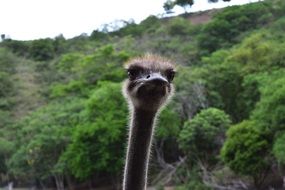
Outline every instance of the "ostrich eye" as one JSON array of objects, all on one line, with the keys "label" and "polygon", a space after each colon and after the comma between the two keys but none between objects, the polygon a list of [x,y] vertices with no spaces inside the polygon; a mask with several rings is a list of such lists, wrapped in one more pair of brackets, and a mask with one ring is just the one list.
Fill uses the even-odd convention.
[{"label": "ostrich eye", "polygon": [[166,73],[167,80],[170,82],[174,79],[175,73],[175,71],[173,70],[168,70]]},{"label": "ostrich eye", "polygon": [[140,72],[140,70],[138,69],[128,69],[127,71],[129,79],[133,80],[137,78]]}]

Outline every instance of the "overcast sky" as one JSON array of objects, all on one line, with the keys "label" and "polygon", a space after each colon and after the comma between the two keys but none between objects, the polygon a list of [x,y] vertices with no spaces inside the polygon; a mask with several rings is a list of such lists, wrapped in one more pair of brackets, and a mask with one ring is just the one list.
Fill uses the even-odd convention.
[{"label": "overcast sky", "polygon": [[[49,37],[54,37],[62,33],[67,39],[85,33],[89,34],[94,30],[105,24],[113,22],[115,20],[127,20],[134,19],[137,23],[144,19],[150,15],[159,15],[164,14],[163,5],[166,0],[0,0],[0,34],[5,34],[13,39],[20,40],[28,40]],[[190,12],[195,11],[221,7],[234,4],[240,4],[247,3],[251,0],[233,0],[229,3],[214,3],[208,4],[206,0],[196,0]],[[178,14],[183,12],[183,9],[177,7],[173,10]]]}]

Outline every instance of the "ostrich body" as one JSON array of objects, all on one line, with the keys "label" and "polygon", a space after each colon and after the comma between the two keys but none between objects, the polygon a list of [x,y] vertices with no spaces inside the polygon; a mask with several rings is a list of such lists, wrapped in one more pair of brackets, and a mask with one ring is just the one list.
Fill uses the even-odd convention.
[{"label": "ostrich body", "polygon": [[128,79],[124,82],[123,93],[129,104],[129,109],[131,113],[131,118],[130,123],[128,145],[125,165],[123,186],[123,190],[146,190],[148,166],[151,145],[155,122],[157,116],[162,106],[165,105],[173,93],[174,89],[172,83],[175,73],[173,65],[169,61],[158,56],[151,55],[147,55],[143,57],[133,59],[127,63],[126,68],[128,72]]}]

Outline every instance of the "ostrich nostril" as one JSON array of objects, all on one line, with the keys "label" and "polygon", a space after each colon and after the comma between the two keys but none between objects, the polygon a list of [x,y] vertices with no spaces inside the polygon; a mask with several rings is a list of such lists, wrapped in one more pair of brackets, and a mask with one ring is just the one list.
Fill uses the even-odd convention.
[{"label": "ostrich nostril", "polygon": [[145,78],[149,79],[150,77],[150,75],[146,75],[148,76]]}]

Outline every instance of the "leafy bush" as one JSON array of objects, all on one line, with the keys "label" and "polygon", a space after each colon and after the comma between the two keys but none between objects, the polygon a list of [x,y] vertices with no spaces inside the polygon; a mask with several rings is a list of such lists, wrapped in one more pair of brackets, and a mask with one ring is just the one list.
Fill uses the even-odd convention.
[{"label": "leafy bush", "polygon": [[278,137],[274,144],[273,151],[274,155],[280,164],[285,165],[285,133],[284,133]]},{"label": "leafy bush", "polygon": [[124,144],[126,139],[125,137],[127,122],[127,106],[121,94],[121,84],[117,83],[105,82],[99,84],[99,86],[92,94],[86,105],[85,116],[85,122],[78,125],[73,133],[72,141],[62,158],[67,163],[71,171],[77,178],[84,179],[91,176],[94,172],[101,173],[99,172],[116,173],[120,172],[123,165]]},{"label": "leafy bush", "polygon": [[196,160],[197,159],[209,165],[214,164],[210,162],[215,161],[215,157],[219,154],[219,150],[222,146],[225,138],[225,132],[229,127],[231,122],[228,115],[227,115],[222,111],[215,108],[207,108],[209,109],[203,110],[192,119],[192,120],[185,123],[181,132],[179,136],[179,144],[181,148],[184,152],[188,154]]},{"label": "leafy bush", "polygon": [[272,140],[274,139],[275,135],[279,133],[280,131],[284,131],[285,129],[285,124],[284,126],[285,120],[284,116],[285,114],[285,81],[284,72],[280,71],[273,75],[273,77],[267,77],[267,80],[261,90],[261,96],[260,100],[257,104],[255,109],[252,113],[252,118],[258,121],[262,124],[262,129],[260,130],[264,130],[270,132]]},{"label": "leafy bush", "polygon": [[253,178],[255,186],[258,188],[261,186],[270,166],[269,157],[270,145],[268,141],[267,142],[268,137],[264,134],[258,130],[258,123],[254,121],[244,121],[240,123],[231,127],[227,132],[227,138],[224,144],[221,152],[221,156],[226,165],[228,165],[232,170],[238,174],[250,176]]},{"label": "leafy bush", "polygon": [[58,165],[59,159],[61,155],[65,150],[70,141],[72,129],[76,126],[79,121],[82,122],[80,114],[82,109],[83,104],[82,99],[67,98],[65,99],[61,99],[60,103],[56,101],[50,103],[28,116],[24,118],[12,128],[13,130],[13,140],[17,149],[14,150],[12,155],[7,162],[10,173],[16,176],[19,176],[25,179],[32,178],[38,178],[45,179],[50,177],[56,175],[56,171],[63,175],[66,169]]},{"label": "leafy bush", "polygon": [[27,56],[29,54],[27,50],[30,48],[30,44],[28,42],[13,40],[4,40],[6,41],[2,42],[3,46],[10,50],[14,53],[19,56]]},{"label": "leafy bush", "polygon": [[37,61],[45,61],[53,59],[55,55],[55,50],[52,39],[41,39],[39,40],[35,40],[33,41],[29,50],[29,53],[30,57]]},{"label": "leafy bush", "polygon": [[174,36],[177,35],[188,35],[190,33],[191,23],[187,20],[182,17],[177,17],[175,18],[170,20],[170,21],[167,28],[169,34]]}]

